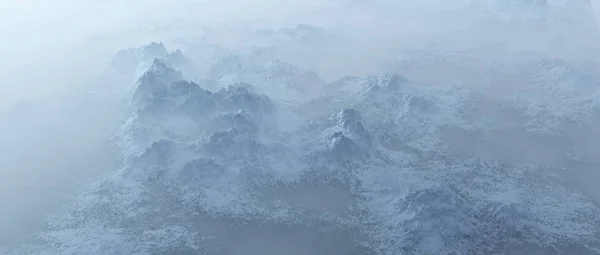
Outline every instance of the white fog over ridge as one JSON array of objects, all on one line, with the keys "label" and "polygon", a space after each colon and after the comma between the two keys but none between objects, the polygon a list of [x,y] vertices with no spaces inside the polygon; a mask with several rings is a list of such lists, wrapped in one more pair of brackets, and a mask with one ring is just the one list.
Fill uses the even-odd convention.
[{"label": "white fog over ridge", "polygon": [[0,243],[1,254],[494,254],[600,254],[599,134],[600,126],[600,43],[597,0],[491,0],[353,1],[349,0],[273,1],[88,1],[2,1],[0,5],[0,32],[7,35],[0,47],[0,102]]}]

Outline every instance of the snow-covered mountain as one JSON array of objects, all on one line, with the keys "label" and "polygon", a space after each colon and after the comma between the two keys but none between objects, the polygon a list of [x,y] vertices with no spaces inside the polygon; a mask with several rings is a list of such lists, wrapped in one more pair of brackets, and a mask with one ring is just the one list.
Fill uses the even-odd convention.
[{"label": "snow-covered mountain", "polygon": [[[594,78],[566,63],[530,61],[519,75],[539,83],[547,94],[529,95],[527,89],[494,101],[481,89],[465,84],[421,84],[394,73],[362,77],[346,77],[325,86],[321,96],[291,105],[260,93],[295,89],[289,81],[297,78],[299,69],[290,64],[244,60],[236,56],[217,65],[212,77],[225,84],[223,76],[230,74],[247,79],[247,84],[232,78],[230,86],[214,91],[206,89],[203,84],[189,81],[168,61],[156,57],[138,80],[129,96],[129,116],[117,136],[124,159],[122,167],[110,177],[87,188],[76,203],[53,217],[38,246],[28,248],[35,254],[572,254],[596,254],[600,252],[600,210],[590,197],[565,185],[563,180],[577,160],[555,160],[506,154],[502,142],[492,137],[521,137],[531,147],[541,135],[550,142],[538,146],[557,146],[566,133],[541,131],[535,127],[559,128],[576,120],[589,124],[597,109],[590,95],[564,91],[573,86],[594,86]],[[568,150],[585,151],[572,144],[556,148],[555,155],[542,151],[540,155],[566,156]],[[311,80],[300,80],[293,84],[312,86]],[[550,106],[575,112],[546,111]],[[563,103],[560,107],[552,100],[562,95]],[[578,105],[592,112],[581,112]]]},{"label": "snow-covered mountain", "polygon": [[124,49],[117,52],[112,61],[112,68],[124,75],[130,77],[135,80],[150,67],[155,59],[160,59],[165,62],[184,71],[187,71],[191,68],[189,60],[185,58],[181,50],[177,49],[170,53],[162,43],[153,42],[151,43],[137,48],[129,49]]},{"label": "snow-covered mountain", "polygon": [[[595,66],[528,48],[493,48],[495,37],[475,47],[453,47],[468,40],[429,44],[411,49],[386,48],[387,57],[378,74],[340,77],[327,82],[315,72],[279,55],[285,50],[310,48],[327,41],[329,47],[347,37],[333,37],[321,26],[303,25],[259,29],[241,49],[210,44],[190,46],[190,50],[169,52],[162,43],[152,43],[138,48],[118,51],[112,66],[126,76],[136,77],[126,96],[126,118],[113,138],[120,150],[121,167],[81,192],[75,202],[52,216],[35,244],[24,248],[19,254],[143,254],[284,255],[513,254],[600,254],[600,199],[598,191],[578,187],[599,174],[600,118],[600,73]],[[536,29],[544,27],[556,12],[558,1],[482,1],[464,0],[438,8],[483,8],[496,16],[480,21],[497,24],[498,20],[528,22]],[[364,6],[394,6],[402,1],[364,1]],[[365,47],[376,39],[352,42]],[[349,7],[355,2],[342,0]]]}]

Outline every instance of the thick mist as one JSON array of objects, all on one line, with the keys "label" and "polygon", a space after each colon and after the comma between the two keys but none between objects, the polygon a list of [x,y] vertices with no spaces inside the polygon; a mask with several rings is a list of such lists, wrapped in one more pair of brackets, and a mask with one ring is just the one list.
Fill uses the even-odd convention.
[{"label": "thick mist", "polygon": [[[258,43],[280,59],[314,72],[327,82],[333,82],[345,76],[364,76],[394,71],[420,84],[463,84],[492,99],[505,96],[543,93],[544,88],[528,87],[528,80],[506,75],[504,67],[493,66],[494,60],[509,66],[514,57],[515,67],[522,64],[520,57],[529,54],[571,63],[581,70],[600,71],[600,21],[600,1],[572,0],[497,1],[493,0],[354,1],[350,0],[258,0],[254,1],[224,0],[78,1],[0,0],[0,163],[0,247],[17,247],[42,228],[44,218],[70,202],[80,189],[122,167],[121,155],[112,138],[126,118],[125,102],[137,77],[129,73],[123,74],[109,65],[117,51],[160,41],[170,50],[180,49],[195,62],[195,75],[207,77],[209,67],[215,61],[205,48],[214,45],[233,51],[251,51]],[[447,142],[456,146],[461,153],[525,163],[541,163],[570,169],[566,183],[600,203],[600,191],[595,180],[600,180],[598,165],[574,166],[557,159],[563,151],[553,150],[555,144],[564,143],[586,157],[598,156],[600,121],[597,117],[585,125],[569,127],[565,141],[536,143],[520,138],[517,133],[502,133],[503,141],[489,142],[485,133],[478,137],[449,132]],[[268,48],[272,41],[258,42],[260,28],[276,28],[301,24],[322,28],[315,39]],[[409,52],[433,52],[461,58],[446,60],[413,58],[418,62],[394,62]],[[500,122],[507,117],[493,111],[492,106],[481,103],[479,116],[472,116],[476,120],[489,119]],[[561,105],[550,97],[543,103]],[[557,108],[568,115],[567,106]],[[585,94],[585,86],[577,94]]]}]

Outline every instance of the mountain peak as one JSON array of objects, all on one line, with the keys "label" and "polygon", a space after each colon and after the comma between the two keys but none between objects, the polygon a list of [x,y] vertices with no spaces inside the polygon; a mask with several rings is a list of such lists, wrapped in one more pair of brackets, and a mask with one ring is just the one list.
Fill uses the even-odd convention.
[{"label": "mountain peak", "polygon": [[363,121],[361,115],[356,109],[352,108],[345,108],[339,112],[334,115],[333,117],[338,123],[339,124],[349,121]]},{"label": "mountain peak", "polygon": [[134,89],[134,92],[132,100],[132,104],[140,106],[146,104],[147,102],[156,92],[166,88],[171,84],[175,82],[185,80],[185,79],[182,73],[166,65],[161,59],[155,58],[152,64],[142,76],[138,80]]},{"label": "mountain peak", "polygon": [[152,61],[152,59],[159,58],[163,58],[167,56],[168,52],[166,48],[162,43],[153,42],[143,47],[141,51],[141,56],[143,61]]},{"label": "mountain peak", "polygon": [[374,85],[383,88],[387,91],[395,91],[400,89],[402,85],[408,83],[407,79],[397,74],[389,73],[387,73],[382,75],[378,76],[374,79]]}]

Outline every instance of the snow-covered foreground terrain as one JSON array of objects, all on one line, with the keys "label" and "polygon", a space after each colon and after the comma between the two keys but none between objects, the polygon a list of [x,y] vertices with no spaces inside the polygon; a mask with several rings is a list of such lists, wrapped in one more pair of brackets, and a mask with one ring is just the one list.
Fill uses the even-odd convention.
[{"label": "snow-covered foreground terrain", "polygon": [[[170,254],[259,255],[540,254],[600,254],[600,189],[594,188],[600,176],[600,70],[595,62],[581,61],[580,55],[569,51],[575,42],[554,52],[548,43],[535,47],[517,42],[497,48],[498,38],[464,38],[470,30],[435,32],[449,41],[425,44],[414,34],[398,48],[371,46],[376,40],[359,40],[349,32],[301,23],[292,25],[254,25],[244,38],[244,47],[227,47],[201,40],[188,49],[168,51],[163,43],[150,43],[138,48],[121,50],[115,55],[110,74],[133,82],[124,97],[125,119],[112,140],[118,146],[122,162],[109,176],[86,187],[74,202],[51,216],[47,226],[32,245],[26,245],[15,254]],[[362,62],[342,53],[363,47],[374,54],[364,57],[365,66],[381,60],[374,74],[338,75],[354,72]],[[337,61],[340,67],[330,80],[319,74]],[[533,25],[540,21],[537,15],[528,15]],[[486,19],[493,28],[506,28]],[[509,14],[514,6],[501,6]],[[555,38],[546,31],[539,34]]]}]

